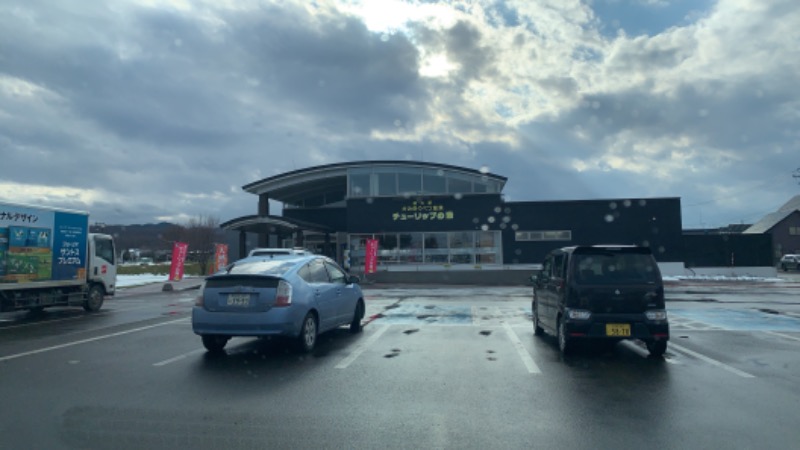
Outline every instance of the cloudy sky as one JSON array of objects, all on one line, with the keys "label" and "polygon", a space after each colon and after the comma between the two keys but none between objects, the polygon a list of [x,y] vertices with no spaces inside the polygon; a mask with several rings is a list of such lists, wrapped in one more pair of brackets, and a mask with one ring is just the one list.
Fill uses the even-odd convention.
[{"label": "cloudy sky", "polygon": [[421,160],[487,169],[510,179],[505,190],[508,201],[680,196],[685,229],[754,222],[800,192],[794,173],[800,166],[800,6],[797,0],[555,0],[460,1],[342,0],[197,0],[81,1],[6,0],[0,3],[0,200],[67,207],[91,211],[93,221],[121,224],[181,221],[200,214],[225,220],[257,212],[257,197],[242,191],[241,185],[290,170],[328,163],[376,159]]}]

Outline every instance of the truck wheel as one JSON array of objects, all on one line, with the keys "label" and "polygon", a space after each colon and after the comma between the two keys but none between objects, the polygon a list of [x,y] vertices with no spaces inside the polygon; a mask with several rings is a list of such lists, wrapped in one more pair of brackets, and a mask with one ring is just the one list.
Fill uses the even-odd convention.
[{"label": "truck wheel", "polygon": [[99,311],[102,306],[104,299],[105,293],[103,288],[99,285],[95,285],[90,286],[87,296],[87,300],[84,302],[83,307],[86,311],[93,312]]}]

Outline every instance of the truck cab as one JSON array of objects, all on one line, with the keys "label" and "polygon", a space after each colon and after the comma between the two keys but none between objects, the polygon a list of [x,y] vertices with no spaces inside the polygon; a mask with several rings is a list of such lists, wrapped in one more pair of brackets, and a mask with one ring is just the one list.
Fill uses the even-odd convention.
[{"label": "truck cab", "polygon": [[117,269],[116,264],[116,254],[113,237],[107,234],[93,233],[89,233],[89,269],[88,280],[90,284],[97,284],[102,286],[105,295],[113,296],[115,294]]}]

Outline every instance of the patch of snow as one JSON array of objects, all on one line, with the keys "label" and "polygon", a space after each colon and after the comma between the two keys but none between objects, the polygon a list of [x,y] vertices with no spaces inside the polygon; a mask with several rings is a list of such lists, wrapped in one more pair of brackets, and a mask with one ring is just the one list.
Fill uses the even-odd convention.
[{"label": "patch of snow", "polygon": [[117,281],[116,286],[119,288],[136,286],[155,283],[164,282],[168,281],[169,275],[165,274],[164,275],[148,274],[139,274],[137,275],[117,275]]},{"label": "patch of snow", "polygon": [[747,281],[751,282],[755,281],[760,282],[781,282],[786,281],[780,278],[755,277],[747,276],[726,276],[716,275],[714,276],[666,276],[662,277],[664,281],[733,281],[731,282],[740,281]]}]

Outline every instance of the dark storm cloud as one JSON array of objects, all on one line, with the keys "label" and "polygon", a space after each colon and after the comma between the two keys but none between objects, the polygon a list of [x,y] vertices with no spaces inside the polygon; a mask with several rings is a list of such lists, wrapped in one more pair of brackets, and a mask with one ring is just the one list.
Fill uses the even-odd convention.
[{"label": "dark storm cloud", "polygon": [[396,120],[406,123],[427,118],[424,86],[418,75],[418,55],[416,50],[403,35],[395,34],[390,36],[369,32],[363,23],[351,17],[337,16],[321,19],[316,23],[302,11],[285,8],[272,8],[264,14],[228,17],[232,31],[231,39],[239,43],[243,58],[249,59],[248,75],[258,80],[259,86],[251,92],[267,101],[276,101],[279,105],[316,116],[323,127],[332,130],[339,128],[366,134],[372,129],[387,129],[393,127]]}]

